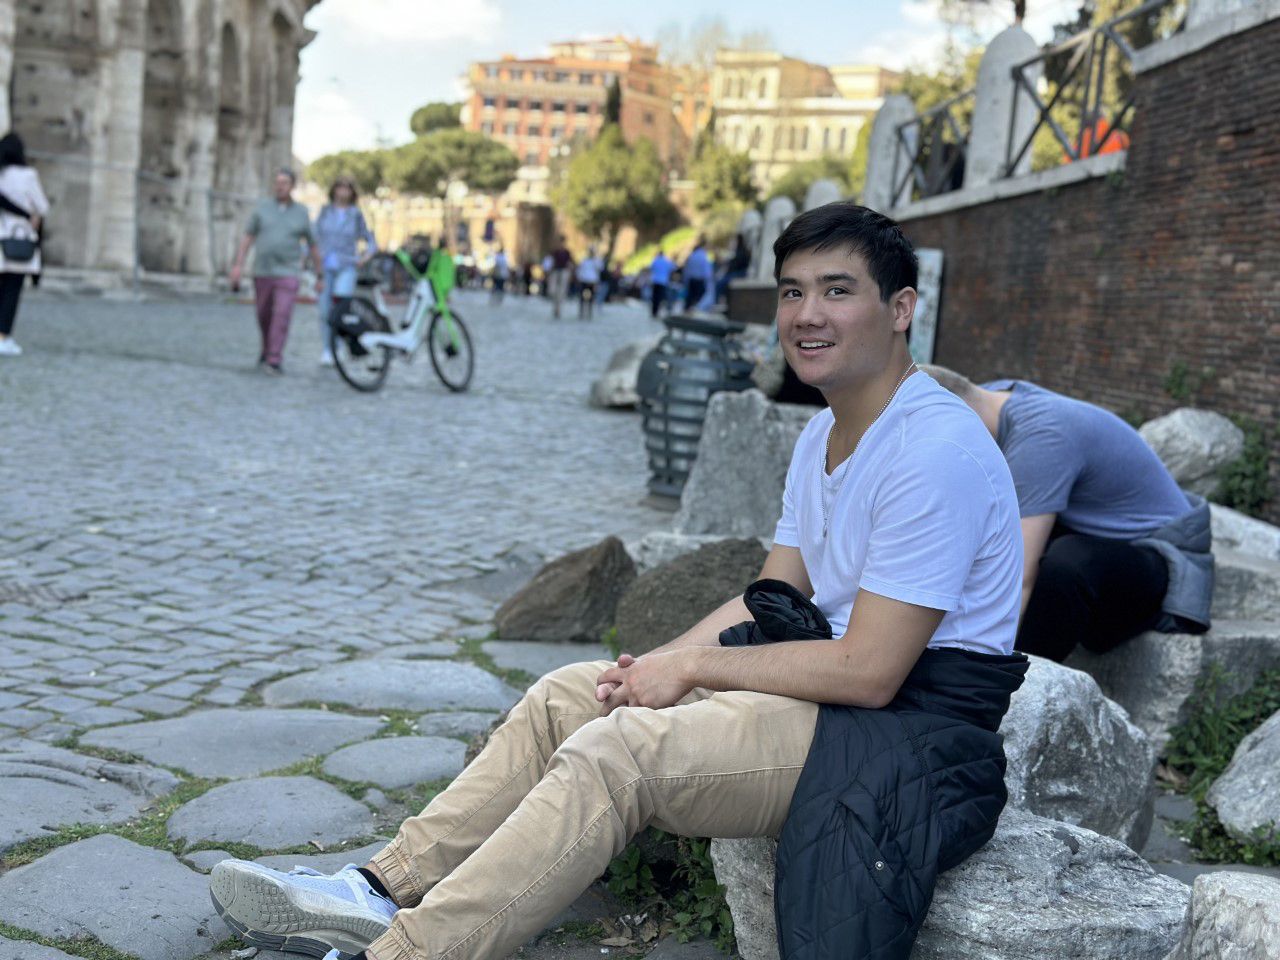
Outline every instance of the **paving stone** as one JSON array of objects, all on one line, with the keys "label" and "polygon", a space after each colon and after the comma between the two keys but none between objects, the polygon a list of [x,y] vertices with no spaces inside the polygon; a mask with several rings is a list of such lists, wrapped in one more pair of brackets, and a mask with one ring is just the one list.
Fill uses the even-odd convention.
[{"label": "paving stone", "polygon": [[202,873],[208,873],[215,865],[223,860],[233,858],[232,854],[223,850],[213,849],[194,851],[180,855],[180,859],[186,864]]},{"label": "paving stone", "polygon": [[147,692],[125,697],[117,701],[118,706],[166,716],[170,716],[185,710],[191,705],[187,702]]},{"label": "paving stone", "polygon": [[20,940],[11,940],[0,936],[0,960],[75,960],[72,956],[58,949]]},{"label": "paving stone", "polygon": [[180,768],[194,775],[208,777],[246,777],[281,768],[298,761],[374,735],[384,724],[375,718],[357,717],[317,710],[240,709],[214,709],[184,716],[93,731],[82,738],[84,744],[122,750],[159,764]]},{"label": "paving stone", "polygon": [[378,658],[404,659],[409,660],[427,658],[450,658],[456,656],[461,650],[459,644],[450,640],[439,640],[422,643],[410,644],[398,644],[384,648],[373,655]]},{"label": "paving stone", "polygon": [[13,727],[19,729],[29,729],[53,719],[54,715],[46,711],[32,709],[23,707],[5,710],[0,710],[0,725]]},{"label": "paving stone", "polygon": [[297,846],[314,841],[329,844],[355,839],[372,831],[372,815],[368,808],[328,784],[310,777],[267,777],[258,779],[232,782],[215,788],[179,808],[169,819],[167,829],[169,837],[190,842],[242,842],[266,850]]},{"label": "paving stone", "polygon": [[112,835],[101,835],[59,848],[39,860],[0,875],[0,920],[50,937],[77,938],[91,936],[120,951],[145,960],[186,960],[207,953],[229,934],[210,904],[206,878],[182,865],[172,854],[141,846]]},{"label": "paving stone", "polygon": [[538,677],[567,665],[591,660],[613,659],[608,650],[599,644],[579,643],[559,643],[524,641],[505,641],[497,640],[482,644],[482,650],[491,657],[497,666],[504,669],[517,669]]},{"label": "paving stone", "polygon": [[79,727],[88,727],[103,726],[137,721],[142,719],[142,715],[134,711],[122,709],[110,706],[93,706],[63,716],[65,721]]},{"label": "paving stone", "polygon": [[504,710],[518,700],[521,695],[490,674],[473,665],[444,661],[375,660],[371,659],[332,665],[274,682],[263,690],[263,701],[274,706],[316,701],[341,704],[369,710],[388,709],[422,710],[460,708]]},{"label": "paving stone", "polygon": [[288,854],[274,855],[258,858],[256,862],[278,870],[290,870],[297,866],[307,867],[324,873],[336,872],[352,862],[362,868],[391,841],[382,839],[353,850],[329,852],[321,854]]},{"label": "paving stone", "polygon": [[0,853],[30,838],[53,834],[61,826],[79,823],[104,824],[123,823],[136,815],[152,801],[172,791],[180,781],[169,772],[144,765],[110,762],[27,740],[0,741]]},{"label": "paving stone", "polygon": [[469,739],[476,734],[488,729],[500,714],[470,711],[426,713],[416,721],[417,731],[425,736],[451,737]]},{"label": "paving stone", "polygon": [[462,770],[465,745],[457,739],[430,736],[396,737],[371,740],[341,749],[325,759],[323,767],[325,774],[354,782],[369,782],[388,789],[396,789],[456,776]]}]

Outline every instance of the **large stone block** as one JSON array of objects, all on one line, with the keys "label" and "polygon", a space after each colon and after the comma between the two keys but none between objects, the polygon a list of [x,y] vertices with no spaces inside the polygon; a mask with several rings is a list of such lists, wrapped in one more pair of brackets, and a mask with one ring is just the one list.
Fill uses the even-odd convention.
[{"label": "large stone block", "polygon": [[[643,574],[703,547],[729,538],[720,535],[710,534],[693,535],[664,531],[653,531],[636,540],[627,543],[627,548],[635,563],[639,573]],[[771,538],[761,538],[761,545],[767,550],[771,542]]]},{"label": "large stone block", "polygon": [[339,704],[366,710],[402,709],[407,710],[440,710],[453,709],[504,710],[519,699],[519,694],[488,672],[469,664],[432,660],[367,659],[334,664],[313,671],[288,677],[266,687],[263,692],[264,701],[270,705],[290,705],[314,701]]},{"label": "large stone block", "polygon": [[772,538],[780,512],[787,470],[797,438],[817,410],[810,407],[773,403],[756,389],[735,393],[724,392],[713,395],[708,406],[696,460],[682,494],[674,529],[679,533]]},{"label": "large stone block", "polygon": [[661,335],[656,335],[624,345],[614,352],[603,375],[590,386],[590,402],[597,407],[633,409],[638,405],[637,380],[641,362],[646,354],[656,348],[661,339]]},{"label": "large stone block", "polygon": [[1193,408],[1181,408],[1142,425],[1138,432],[1158,455],[1180,486],[1204,496],[1212,494],[1219,485],[1218,472],[1223,466],[1239,457],[1244,450],[1244,436],[1239,427],[1220,414]]},{"label": "large stone block", "polygon": [[1122,708],[1104,696],[1095,679],[1084,673],[1034,656],[1023,686],[1014,694],[1001,727],[1008,764],[1006,776],[1010,804],[1048,818],[1082,826],[1141,850],[1152,825],[1154,750],[1148,737],[1131,722]]},{"label": "large stone block", "polygon": [[1280,712],[1277,712],[1240,742],[1228,767],[1212,785],[1206,797],[1228,833],[1241,842],[1249,842],[1260,831],[1268,839],[1275,839],[1280,823]]},{"label": "large stone block", "polygon": [[1254,620],[1280,623],[1280,561],[1270,561],[1261,557],[1229,550],[1217,550],[1215,554],[1215,580],[1212,611],[1212,620]]},{"label": "large stone block", "polygon": [[1252,874],[1225,871],[1201,875],[1195,879],[1186,917],[1186,924],[1179,944],[1166,960],[1273,960],[1280,955],[1280,880]]},{"label": "large stone block", "polygon": [[170,792],[179,784],[178,778],[167,771],[145,765],[117,763],[26,740],[0,741],[0,853],[31,838],[53,834],[62,826],[76,824],[119,824],[134,817],[154,799]]},{"label": "large stone block", "polygon": [[728,539],[711,543],[640,576],[621,599],[617,609],[617,643],[620,650],[638,656],[677,637],[719,606],[742,592],[758,575],[766,557],[766,552],[755,539]]},{"label": "large stone block", "polygon": [[[994,838],[969,860],[939,878],[931,908],[912,953],[912,960],[1017,960],[1076,957],[1092,960],[1162,960],[1177,941],[1190,893],[1186,885],[1155,873],[1140,857],[1122,843],[1083,828],[1049,820],[1011,807],[1005,810]],[[775,960],[778,956],[773,910],[774,841],[768,840],[713,840],[711,856],[734,918],[740,954],[746,960]]]},{"label": "large stone block", "polygon": [[613,623],[618,601],[636,576],[634,564],[619,538],[609,537],[591,547],[562,556],[543,567],[530,582],[502,605],[494,616],[498,634],[503,640],[561,641],[595,643]]},{"label": "large stone block", "polygon": [[1213,542],[1215,551],[1225,549],[1275,562],[1280,562],[1280,528],[1229,508],[1210,503]]},{"label": "large stone block", "polygon": [[1204,635],[1145,633],[1100,656],[1078,648],[1067,660],[1067,665],[1091,674],[1108,697],[1124,707],[1132,721],[1150,737],[1158,755],[1163,755],[1171,729],[1189,715],[1192,698],[1199,681],[1221,670],[1224,694],[1231,695],[1248,690],[1262,671],[1280,668],[1280,623],[1221,621]]}]

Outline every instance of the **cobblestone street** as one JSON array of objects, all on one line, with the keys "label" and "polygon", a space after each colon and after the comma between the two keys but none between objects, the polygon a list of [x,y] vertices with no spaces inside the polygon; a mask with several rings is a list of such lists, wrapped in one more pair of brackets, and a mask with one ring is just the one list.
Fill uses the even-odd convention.
[{"label": "cobblestone street", "polygon": [[[210,300],[132,302],[37,294],[25,301],[16,333],[27,354],[0,365],[0,485],[0,856],[0,957],[53,957],[68,940],[89,937],[142,960],[183,960],[212,950],[228,933],[212,915],[201,875],[228,848],[243,855],[366,844],[421,798],[422,782],[438,783],[461,769],[462,741],[515,699],[522,674],[486,672],[505,663],[496,644],[493,661],[456,641],[486,637],[504,578],[514,582],[541,561],[614,533],[626,538],[669,526],[670,515],[644,504],[646,471],[637,416],[589,408],[586,389],[617,346],[653,331],[643,310],[612,306],[593,322],[552,321],[545,301],[510,298],[499,310],[477,293],[456,299],[476,343],[477,369],[470,393],[449,395],[422,356],[413,366],[397,364],[380,395],[360,395],[315,363],[320,347],[313,306],[298,306],[282,379],[256,372],[257,337],[250,306]],[[100,861],[152,881],[109,896],[43,896]],[[400,754],[317,758],[344,745],[407,734]],[[371,789],[379,765],[421,770],[386,792]],[[226,819],[227,805],[268,812],[252,825]]]}]

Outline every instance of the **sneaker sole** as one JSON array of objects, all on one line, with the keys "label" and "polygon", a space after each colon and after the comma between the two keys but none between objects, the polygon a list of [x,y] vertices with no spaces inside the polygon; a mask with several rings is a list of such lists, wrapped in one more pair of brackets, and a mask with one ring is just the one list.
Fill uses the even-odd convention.
[{"label": "sneaker sole", "polygon": [[321,958],[335,948],[345,957],[353,957],[384,933],[388,926],[376,920],[328,911],[317,904],[298,902],[312,897],[298,894],[272,878],[259,874],[216,868],[210,878],[210,896],[216,912],[234,933],[251,946]]}]

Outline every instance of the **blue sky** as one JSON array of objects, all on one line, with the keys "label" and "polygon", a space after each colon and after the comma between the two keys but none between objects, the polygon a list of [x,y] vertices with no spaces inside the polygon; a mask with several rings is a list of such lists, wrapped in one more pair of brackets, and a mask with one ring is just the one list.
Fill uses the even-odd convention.
[{"label": "blue sky", "polygon": [[[510,54],[536,56],[551,42],[568,38],[622,34],[652,41],[661,29],[675,23],[688,31],[700,17],[720,15],[734,34],[765,30],[782,52],[823,64],[870,62],[898,68],[934,61],[945,40],[945,30],[937,14],[938,0],[788,0],[738,0],[730,6],[697,8],[686,0],[419,0],[323,0],[308,16],[305,24],[319,35],[302,53],[295,125],[294,152],[305,161],[332,150],[373,147],[380,138],[397,144],[409,138],[408,117],[414,108],[430,100],[458,100],[462,94],[461,78],[470,62]],[[1049,39],[1050,27],[1078,6],[1078,0],[1042,0],[1033,4],[1027,26],[1038,41]],[[988,39],[1010,22],[1012,3],[996,0],[976,13],[974,39]]]}]

